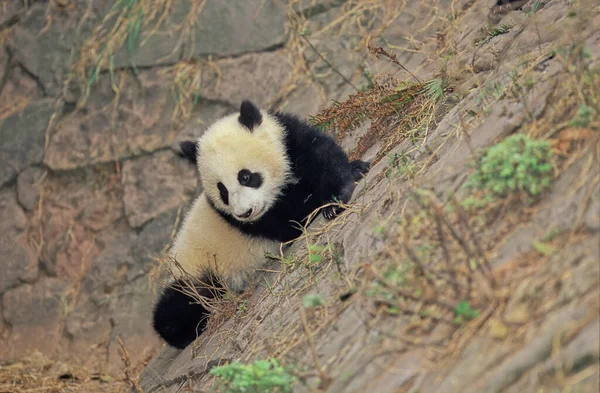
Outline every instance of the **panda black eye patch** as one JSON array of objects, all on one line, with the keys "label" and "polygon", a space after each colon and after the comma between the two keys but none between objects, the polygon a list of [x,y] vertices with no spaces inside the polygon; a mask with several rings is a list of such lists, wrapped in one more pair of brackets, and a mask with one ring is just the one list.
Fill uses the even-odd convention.
[{"label": "panda black eye patch", "polygon": [[252,188],[259,188],[263,183],[263,178],[261,174],[257,172],[252,172],[247,169],[241,169],[238,174],[238,180],[240,185]]},{"label": "panda black eye patch", "polygon": [[228,191],[226,187],[225,187],[223,183],[219,182],[217,185],[217,187],[220,193],[220,196],[224,204],[227,205],[229,204],[228,197]]}]

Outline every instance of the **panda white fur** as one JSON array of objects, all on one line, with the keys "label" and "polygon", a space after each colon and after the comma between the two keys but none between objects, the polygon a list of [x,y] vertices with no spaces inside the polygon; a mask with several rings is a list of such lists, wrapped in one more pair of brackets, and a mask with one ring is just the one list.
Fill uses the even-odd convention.
[{"label": "panda white fur", "polygon": [[[181,144],[183,155],[198,165],[203,191],[193,204],[183,223],[170,250],[171,255],[187,273],[198,279],[197,292],[208,299],[222,295],[224,288],[240,292],[255,270],[265,263],[265,253],[278,254],[280,243],[292,240],[301,234],[297,223],[305,223],[307,216],[317,208],[332,201],[348,203],[356,183],[368,170],[369,163],[358,161],[349,162],[347,156],[335,141],[307,123],[290,114],[262,112],[250,101],[243,101],[239,113],[227,116],[214,123],[197,142],[186,141]],[[206,325],[207,309],[186,294],[184,278],[177,275],[174,283],[163,291],[154,309],[153,324],[159,335],[174,347],[183,348],[193,341]],[[340,210],[334,206],[323,209],[326,218],[332,219]]]}]

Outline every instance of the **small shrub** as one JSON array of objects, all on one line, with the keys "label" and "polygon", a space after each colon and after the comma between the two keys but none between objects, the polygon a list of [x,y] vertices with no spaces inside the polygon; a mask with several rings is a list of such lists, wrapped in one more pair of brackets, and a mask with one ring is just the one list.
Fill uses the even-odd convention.
[{"label": "small shrub", "polygon": [[269,360],[258,360],[254,363],[245,365],[238,362],[233,363],[211,369],[210,373],[220,378],[219,389],[218,391],[224,393],[269,393],[273,392],[288,393],[292,392],[291,385],[296,379],[287,369],[280,365],[278,361],[273,358]]},{"label": "small shrub", "polygon": [[306,308],[314,308],[322,306],[326,304],[326,301],[324,296],[320,294],[308,294],[303,297],[303,306]]},{"label": "small shrub", "polygon": [[594,109],[584,104],[581,104],[575,116],[569,123],[570,126],[580,128],[587,127],[592,121],[594,117]]},{"label": "small shrub", "polygon": [[489,200],[498,197],[502,197],[515,192],[523,192],[531,198],[535,198],[550,185],[552,168],[551,162],[552,154],[550,142],[534,140],[522,134],[517,134],[507,138],[503,141],[488,149],[480,161],[478,170],[468,179],[465,185],[468,188],[481,190],[486,195],[482,198]]},{"label": "small shrub", "polygon": [[458,324],[471,320],[475,318],[479,315],[479,311],[473,308],[468,301],[464,300],[458,303],[455,309],[455,318],[454,322]]}]

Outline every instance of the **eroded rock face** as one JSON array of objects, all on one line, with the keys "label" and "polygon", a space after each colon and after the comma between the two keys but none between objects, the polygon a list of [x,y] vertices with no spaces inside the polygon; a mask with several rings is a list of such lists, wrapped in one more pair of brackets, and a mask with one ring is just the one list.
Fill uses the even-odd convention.
[{"label": "eroded rock face", "polygon": [[14,190],[8,189],[0,192],[0,234],[0,254],[3,260],[2,273],[0,276],[0,294],[22,283],[34,281],[38,275],[38,260],[36,251],[29,243],[27,228],[28,224],[27,219],[23,211],[17,202]]},{"label": "eroded rock face", "polygon": [[31,211],[35,209],[38,203],[40,194],[42,180],[46,173],[46,171],[39,167],[29,167],[19,174],[17,181],[17,192],[18,200],[22,207],[29,211]]},{"label": "eroded rock face", "polygon": [[151,152],[169,145],[175,136],[170,123],[174,102],[170,82],[153,70],[141,73],[138,78],[139,84],[134,77],[125,73],[121,74],[121,78],[125,78],[125,89],[119,100],[120,104],[115,111],[112,104],[115,97],[108,74],[95,85],[86,106],[67,115],[62,121],[50,140],[44,163],[55,170],[67,170],[99,163],[103,163]]},{"label": "eroded rock face", "polygon": [[196,188],[197,178],[194,166],[189,164],[186,160],[176,156],[172,151],[167,150],[128,161],[123,166],[123,181],[125,214],[130,225],[135,228],[142,226],[153,217],[170,210],[178,206],[193,195]]},{"label": "eroded rock face", "polygon": [[30,7],[15,27],[13,33],[10,37],[9,44],[16,60],[30,73],[36,77],[46,95],[55,96],[59,94],[71,60],[71,50],[78,47],[82,41],[91,31],[93,25],[97,23],[95,10],[92,8],[88,14],[87,9],[88,4],[81,2],[73,2],[68,10],[62,12],[55,8],[48,10],[46,2],[36,1]]},{"label": "eroded rock face", "polygon": [[2,298],[3,304],[2,309],[4,318],[11,325],[11,330],[8,353],[4,356],[8,359],[13,359],[21,354],[37,349],[43,352],[53,354],[57,351],[62,333],[58,323],[64,316],[61,298],[67,288],[64,282],[56,278],[45,277],[33,284],[25,284],[6,292]]},{"label": "eroded rock face", "polygon": [[[144,67],[174,64],[182,58],[192,58],[210,55],[219,56],[230,56],[269,49],[283,44],[286,38],[284,25],[286,8],[277,0],[251,0],[242,2],[233,0],[205,2],[202,7],[189,0],[174,2],[169,13],[169,27],[160,26],[151,34],[155,26],[151,23],[141,31],[138,42],[144,42],[144,45],[137,45],[131,53],[126,46],[117,51],[114,61],[115,67],[128,67],[133,64]],[[202,27],[193,29],[190,37],[180,30],[173,30],[173,26],[186,26],[191,24]],[[189,15],[197,15],[192,20]]]},{"label": "eroded rock face", "polygon": [[3,120],[0,124],[0,163],[0,187],[14,178],[17,174],[28,166],[40,163],[43,159],[44,153],[45,134],[48,123],[54,111],[54,100],[42,100],[30,104],[21,111],[14,114]]},{"label": "eroded rock face", "polygon": [[212,99],[229,101],[237,108],[245,98],[251,100],[257,105],[263,108],[268,108],[288,84],[292,75],[292,66],[290,57],[285,52],[277,51],[258,54],[253,53],[229,59],[224,59],[217,62],[219,75],[213,69],[208,69],[203,84],[203,96]]}]

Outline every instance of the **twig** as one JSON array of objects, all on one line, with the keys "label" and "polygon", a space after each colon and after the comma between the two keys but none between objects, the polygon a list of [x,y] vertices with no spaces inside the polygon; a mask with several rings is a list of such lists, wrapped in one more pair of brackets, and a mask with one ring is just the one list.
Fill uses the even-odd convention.
[{"label": "twig", "polygon": [[305,314],[302,306],[300,304],[299,311],[300,319],[304,329],[311,351],[312,357],[320,377],[321,383],[329,380],[329,378],[324,371],[319,361],[317,353],[312,334],[310,333]]},{"label": "twig", "polygon": [[312,44],[305,35],[300,34],[300,36],[311,48],[331,69],[341,77],[344,81],[345,82],[355,89],[357,92],[360,91],[355,85],[338,70],[323,56],[321,54]]},{"label": "twig", "polygon": [[121,348],[122,352],[121,358],[124,363],[124,367],[123,371],[126,379],[130,384],[134,392],[139,393],[144,393],[137,379],[132,376],[131,363],[129,354],[121,338],[117,337],[118,344]]},{"label": "twig", "polygon": [[404,66],[398,59],[396,55],[388,52],[381,47],[373,47],[368,44],[367,45],[370,54],[376,57],[383,56],[387,58],[395,64],[402,68],[402,69],[408,73],[419,83],[421,83],[421,80]]}]

